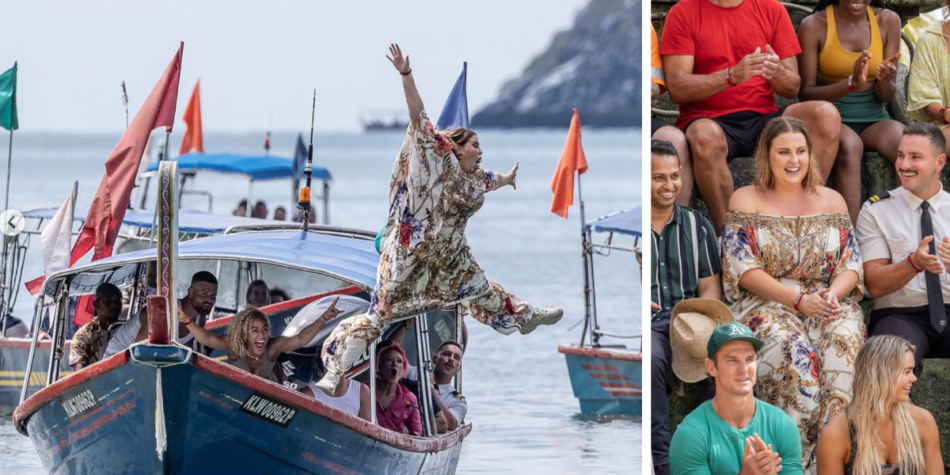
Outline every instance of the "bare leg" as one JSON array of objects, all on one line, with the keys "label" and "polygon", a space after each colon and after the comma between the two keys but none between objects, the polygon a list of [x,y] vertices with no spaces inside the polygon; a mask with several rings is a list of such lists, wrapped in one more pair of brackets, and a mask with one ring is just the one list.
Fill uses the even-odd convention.
[{"label": "bare leg", "polygon": [[905,126],[899,122],[891,120],[884,120],[876,123],[870,126],[862,132],[861,137],[866,149],[875,151],[893,165],[896,160],[898,147]]},{"label": "bare leg", "polygon": [[950,155],[950,127],[947,127],[942,129],[942,133],[944,134],[945,139],[947,142],[947,148],[946,152],[949,157]]},{"label": "bare leg", "polygon": [[840,132],[838,152],[833,171],[836,190],[842,195],[846,203],[853,226],[855,225],[861,205],[861,194],[860,169],[864,148],[860,137],[848,126],[842,125]]},{"label": "bare leg", "polygon": [[670,142],[676,149],[680,159],[682,188],[676,200],[676,203],[687,208],[691,205],[694,181],[693,180],[692,165],[689,152],[689,148],[684,133],[679,129],[673,126],[666,126],[660,128],[653,134],[652,139],[657,140],[664,140]]},{"label": "bare leg", "polygon": [[728,149],[726,138],[720,126],[710,119],[701,119],[692,123],[686,133],[686,138],[693,152],[692,157],[696,169],[703,169],[704,173],[696,176],[696,182],[708,209],[717,234],[721,232],[726,213],[729,200],[733,191],[734,183],[727,163]]}]

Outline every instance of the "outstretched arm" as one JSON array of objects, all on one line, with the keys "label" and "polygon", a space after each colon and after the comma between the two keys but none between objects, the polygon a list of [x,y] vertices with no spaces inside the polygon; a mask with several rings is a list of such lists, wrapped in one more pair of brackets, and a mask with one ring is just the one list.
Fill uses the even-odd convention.
[{"label": "outstretched arm", "polygon": [[390,55],[386,56],[401,75],[409,113],[411,122],[415,124],[424,107],[423,103],[416,87],[411,71],[408,55],[404,57],[398,44],[390,44]]},{"label": "outstretched arm", "polygon": [[503,187],[507,185],[511,185],[515,189],[517,189],[516,184],[516,177],[519,166],[519,163],[516,163],[511,170],[507,173],[496,173],[497,181],[497,186],[490,191]]},{"label": "outstretched arm", "polygon": [[290,337],[280,337],[274,338],[268,348],[268,358],[273,361],[279,354],[289,351],[293,351],[312,341],[324,324],[341,313],[336,307],[339,297],[337,297],[330,306],[321,316],[312,323],[300,331],[297,335]]},{"label": "outstretched arm", "polygon": [[193,319],[189,317],[179,308],[178,316],[180,321],[186,324],[189,331],[202,345],[219,350],[229,350],[229,345],[228,338],[222,336],[214,335],[200,325]]}]

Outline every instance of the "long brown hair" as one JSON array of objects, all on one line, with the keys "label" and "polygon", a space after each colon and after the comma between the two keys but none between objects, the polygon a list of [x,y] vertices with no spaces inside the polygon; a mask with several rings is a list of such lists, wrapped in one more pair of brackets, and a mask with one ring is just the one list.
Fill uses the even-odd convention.
[{"label": "long brown hair", "polygon": [[476,135],[475,132],[469,129],[459,127],[440,132],[449,142],[456,156],[459,156],[459,149],[465,145],[470,139]]},{"label": "long brown hair", "polygon": [[251,323],[257,320],[261,320],[264,324],[264,331],[269,334],[269,320],[266,314],[254,307],[249,307],[233,316],[228,333],[229,350],[238,355],[238,358],[246,356],[246,339],[250,329]]},{"label": "long brown hair", "polygon": [[771,170],[769,156],[772,143],[777,136],[787,133],[799,133],[804,136],[809,157],[808,164],[808,169],[802,182],[803,188],[810,193],[817,194],[818,190],[824,183],[818,163],[814,156],[814,150],[807,127],[803,121],[793,117],[780,116],[772,119],[767,123],[760,135],[754,158],[754,163],[756,174],[754,182],[755,189],[760,192],[775,189],[775,178]]},{"label": "long brown hair", "polygon": [[899,336],[880,335],[869,338],[860,349],[855,360],[853,381],[854,397],[847,407],[846,413],[849,423],[854,426],[853,443],[856,449],[851,455],[855,475],[879,475],[881,471],[878,460],[878,451],[884,447],[878,432],[881,425],[889,417],[893,423],[900,474],[918,475],[924,473],[925,466],[920,432],[912,415],[910,402],[894,402],[894,392],[905,368],[906,351],[915,352],[917,348]]}]

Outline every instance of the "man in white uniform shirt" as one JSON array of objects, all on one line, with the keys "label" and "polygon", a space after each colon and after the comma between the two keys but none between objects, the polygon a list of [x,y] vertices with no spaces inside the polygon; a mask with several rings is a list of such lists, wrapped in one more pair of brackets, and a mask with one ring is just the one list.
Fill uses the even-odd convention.
[{"label": "man in white uniform shirt", "polygon": [[[436,392],[433,396],[439,396],[435,400],[447,413],[445,417],[448,431],[454,430],[462,424],[467,411],[467,402],[462,394],[456,390],[452,381],[461,369],[462,351],[461,344],[452,339],[441,344],[433,356],[433,366],[432,381],[435,385]],[[410,366],[404,379],[418,382],[418,368]]]},{"label": "man in white uniform shirt", "polygon": [[888,334],[902,336],[918,348],[914,356],[917,370],[923,357],[950,357],[950,334],[947,330],[950,298],[950,277],[947,272],[950,267],[950,195],[941,188],[940,175],[946,163],[946,140],[940,130],[928,123],[914,122],[904,130],[895,165],[901,187],[874,197],[864,204],[857,221],[856,229],[864,265],[866,289],[876,301],[870,322],[870,334],[875,335]]}]

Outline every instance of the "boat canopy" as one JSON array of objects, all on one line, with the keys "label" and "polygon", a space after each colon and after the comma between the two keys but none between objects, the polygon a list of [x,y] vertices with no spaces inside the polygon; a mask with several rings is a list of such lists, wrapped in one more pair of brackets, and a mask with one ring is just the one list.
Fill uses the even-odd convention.
[{"label": "boat canopy", "polygon": [[[365,289],[374,289],[379,258],[371,238],[337,234],[322,234],[317,232],[287,231],[249,232],[208,237],[180,243],[178,251],[178,259],[221,259],[262,262],[326,274],[361,286]],[[116,255],[79,267],[67,269],[57,274],[76,274],[95,268],[120,266],[126,263],[156,259],[156,249],[148,249]],[[56,279],[55,275],[47,278],[47,283]]]},{"label": "boat canopy", "polygon": [[[178,162],[178,173],[194,173],[201,170],[213,171],[221,173],[236,174],[247,176],[250,180],[255,181],[278,179],[289,179],[295,176],[303,177],[303,168],[295,174],[292,160],[280,157],[259,155],[245,155],[225,153],[219,154],[191,153],[171,159]],[[327,181],[333,180],[330,173],[325,167],[312,166],[312,178]],[[147,168],[143,175],[150,175],[157,172],[159,162],[153,162]]]},{"label": "boat canopy", "polygon": [[[211,235],[220,234],[230,227],[235,226],[258,226],[264,224],[287,224],[285,222],[228,215],[219,215],[197,210],[182,210],[179,215],[179,232],[183,233],[203,235]],[[154,211],[127,210],[122,224],[141,228],[151,228],[154,217]],[[22,213],[25,218],[40,219],[51,219],[60,208],[44,208],[27,211]],[[74,214],[74,222],[84,222],[88,214],[88,208],[76,206]]]},{"label": "boat canopy", "polygon": [[584,232],[611,233],[619,233],[638,237],[642,237],[642,205],[632,209],[611,214],[588,223],[584,228]]}]

